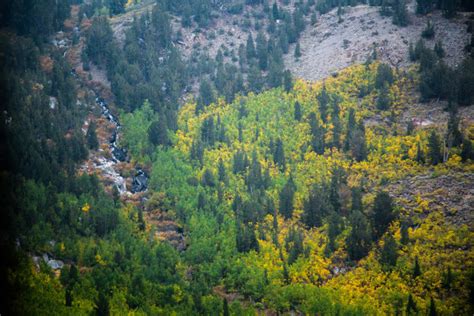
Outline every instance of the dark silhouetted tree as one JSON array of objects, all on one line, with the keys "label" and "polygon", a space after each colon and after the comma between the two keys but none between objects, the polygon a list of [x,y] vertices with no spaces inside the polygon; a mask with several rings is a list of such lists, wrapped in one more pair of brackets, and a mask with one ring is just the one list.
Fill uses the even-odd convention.
[{"label": "dark silhouetted tree", "polygon": [[392,199],[388,193],[384,191],[380,191],[382,192],[378,192],[375,198],[373,209],[371,217],[373,224],[373,232],[374,240],[380,238],[387,229],[392,221],[395,219],[395,213],[393,209],[393,204]]},{"label": "dark silhouetted tree", "polygon": [[442,162],[441,146],[438,134],[433,130],[430,135],[428,141],[428,154],[430,161],[432,165],[436,165]]},{"label": "dark silhouetted tree", "polygon": [[287,219],[291,218],[293,214],[293,210],[294,196],[296,190],[296,186],[291,175],[290,176],[290,177],[280,192],[279,197],[279,213]]},{"label": "dark silhouetted tree", "polygon": [[395,266],[397,261],[398,255],[398,246],[395,240],[391,234],[388,234],[384,239],[384,244],[381,250],[380,257],[380,263],[388,269],[390,269]]}]

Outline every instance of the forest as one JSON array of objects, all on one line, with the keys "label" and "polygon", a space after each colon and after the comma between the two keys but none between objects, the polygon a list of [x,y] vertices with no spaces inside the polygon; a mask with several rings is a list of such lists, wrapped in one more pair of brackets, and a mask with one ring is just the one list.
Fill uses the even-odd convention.
[{"label": "forest", "polygon": [[[332,0],[223,0],[173,1],[78,0],[36,1],[2,2],[0,15],[1,193],[1,303],[0,313],[7,315],[441,315],[471,315],[474,311],[474,267],[472,205],[474,174],[474,15],[471,1],[397,0],[382,1]],[[439,42],[432,46],[435,30],[429,21],[416,42],[407,43],[408,67],[395,67],[381,58],[375,47],[363,63],[355,63],[316,82],[297,77],[286,60],[305,57],[299,42],[323,15],[331,12],[341,20],[347,7],[374,7],[397,28],[410,26],[412,13],[423,17],[438,12],[447,21],[468,15],[468,40],[459,64],[450,63],[451,49]],[[212,55],[205,45],[183,46],[186,34],[213,31],[228,16],[242,17],[245,36],[232,49],[222,46]],[[421,110],[441,103],[439,113],[420,123]],[[129,25],[118,38],[115,21],[131,13]],[[413,3],[415,12],[409,12],[408,2]]]}]

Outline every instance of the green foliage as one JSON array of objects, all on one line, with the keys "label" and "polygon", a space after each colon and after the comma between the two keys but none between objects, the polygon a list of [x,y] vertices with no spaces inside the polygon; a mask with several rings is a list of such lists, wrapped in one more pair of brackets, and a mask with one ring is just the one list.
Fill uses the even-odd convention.
[{"label": "green foliage", "polygon": [[158,126],[159,123],[154,124],[153,122],[160,122],[156,118],[157,116],[151,106],[150,102],[145,101],[142,107],[137,109],[133,112],[125,115],[121,119],[123,127],[123,138],[121,141],[121,145],[127,147],[132,156],[142,160],[148,152],[149,153],[151,148],[150,144],[160,144],[163,139],[163,133],[162,126]]},{"label": "green foliage", "polygon": [[348,248],[348,254],[352,260],[358,260],[366,256],[370,248],[371,244],[371,236],[370,227],[366,217],[359,211],[355,209],[350,216],[351,232],[346,241]]},{"label": "green foliage", "polygon": [[315,185],[311,191],[308,199],[305,203],[304,206],[303,221],[309,228],[314,227],[318,227],[322,225],[322,219],[328,215],[332,210],[331,206],[329,202],[329,191],[325,185]]},{"label": "green foliage", "polygon": [[392,3],[393,13],[393,22],[395,25],[402,26],[407,26],[409,23],[408,13],[405,0],[395,0],[393,4]]},{"label": "green foliage", "polygon": [[291,218],[293,213],[294,203],[294,196],[296,188],[296,186],[294,182],[292,177],[290,175],[290,177],[283,188],[282,189],[279,195],[279,212],[286,218]]},{"label": "green foliage", "polygon": [[396,265],[398,254],[398,246],[395,240],[392,235],[387,235],[383,240],[384,244],[381,250],[380,257],[380,263],[385,266],[389,269],[394,266]]},{"label": "green foliage", "polygon": [[432,25],[430,20],[428,20],[425,28],[422,32],[421,36],[424,38],[428,39],[432,39],[434,37],[435,33],[434,26]]},{"label": "green foliage", "polygon": [[86,136],[88,148],[92,150],[97,150],[99,145],[96,133],[96,124],[93,120],[89,125]]},{"label": "green foliage", "polygon": [[377,72],[375,80],[375,86],[377,89],[381,89],[385,87],[387,83],[389,87],[391,85],[392,85],[394,81],[394,76],[391,68],[388,64],[380,63],[377,68]]},{"label": "green foliage", "polygon": [[438,134],[433,130],[430,135],[429,137],[428,144],[428,155],[430,159],[431,164],[436,165],[442,162],[441,146]]},{"label": "green foliage", "polygon": [[391,197],[387,192],[381,191],[383,192],[378,192],[375,198],[374,204],[372,212],[371,219],[373,223],[373,234],[375,240],[381,237],[395,218],[396,214],[393,208],[393,202]]},{"label": "green foliage", "polygon": [[302,55],[300,46],[299,42],[298,42],[295,47],[294,53],[294,57],[297,59],[301,57]]}]

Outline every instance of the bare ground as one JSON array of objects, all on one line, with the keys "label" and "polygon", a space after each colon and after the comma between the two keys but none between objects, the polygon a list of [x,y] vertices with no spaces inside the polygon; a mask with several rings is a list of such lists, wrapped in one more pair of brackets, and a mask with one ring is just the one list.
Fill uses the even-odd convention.
[{"label": "bare ground", "polygon": [[447,53],[446,62],[451,65],[457,65],[464,56],[463,49],[470,39],[465,22],[467,17],[461,13],[457,18],[450,20],[445,19],[439,11],[423,17],[410,13],[411,24],[406,27],[399,27],[392,24],[391,18],[381,16],[378,8],[365,5],[360,5],[355,7],[347,7],[342,17],[343,21],[338,23],[337,9],[319,17],[317,24],[313,26],[309,25],[300,38],[302,56],[298,61],[289,53],[285,58],[285,62],[288,68],[292,70],[295,76],[314,81],[325,78],[333,72],[340,70],[352,64],[365,62],[375,47],[379,59],[396,67],[405,67],[410,64],[408,53],[409,43],[416,43],[419,38],[429,19],[435,27],[435,38],[426,42],[427,46],[433,47],[437,40],[441,40]]},{"label": "bare ground", "polygon": [[[452,171],[445,175],[435,176],[431,173],[405,178],[387,186],[388,193],[396,200],[398,205],[402,206],[408,213],[411,216],[419,211],[422,218],[434,211],[441,211],[445,216],[447,222],[457,225],[468,225],[471,230],[474,229],[473,225],[474,193],[474,174],[461,172]],[[421,210],[417,209],[418,205],[417,198],[428,201],[428,207]]]}]

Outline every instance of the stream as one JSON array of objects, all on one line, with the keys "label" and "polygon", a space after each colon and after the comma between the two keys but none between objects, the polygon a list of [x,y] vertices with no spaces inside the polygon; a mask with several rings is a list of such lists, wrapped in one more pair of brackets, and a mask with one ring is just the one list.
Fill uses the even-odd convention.
[{"label": "stream", "polygon": [[144,170],[138,167],[135,168],[135,173],[132,179],[132,187],[128,190],[125,179],[115,170],[115,166],[120,162],[129,161],[126,148],[120,147],[119,144],[119,139],[121,126],[117,118],[111,112],[106,101],[100,97],[96,97],[95,101],[98,106],[100,106],[102,116],[112,123],[114,129],[108,141],[109,148],[112,154],[112,158],[107,158],[103,156],[99,158],[96,167],[102,170],[113,182],[121,195],[127,192],[132,194],[146,191],[148,187],[148,175]]}]

